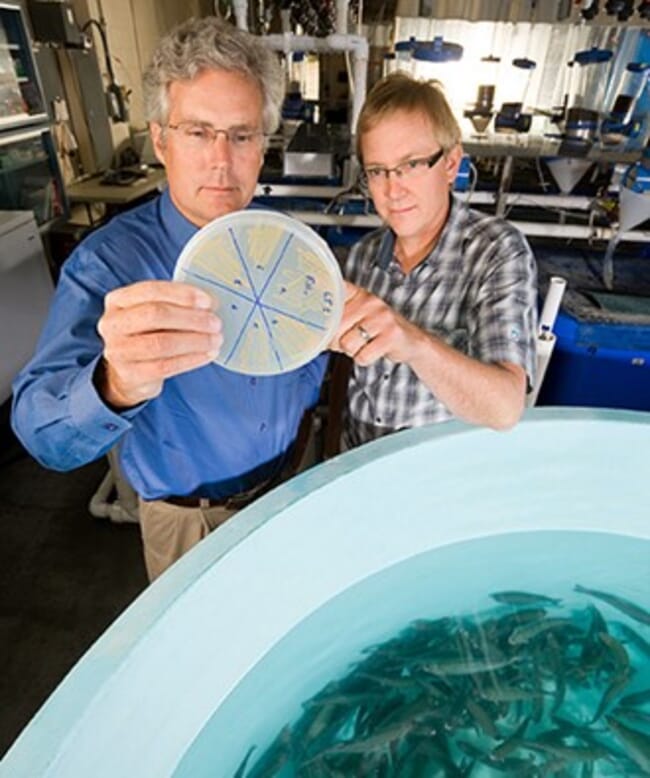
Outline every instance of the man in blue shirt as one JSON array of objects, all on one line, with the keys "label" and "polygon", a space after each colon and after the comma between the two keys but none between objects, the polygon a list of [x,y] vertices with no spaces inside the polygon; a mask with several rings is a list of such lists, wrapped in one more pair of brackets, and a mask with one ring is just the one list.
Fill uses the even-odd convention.
[{"label": "man in blue shirt", "polygon": [[222,343],[221,324],[210,297],[200,289],[170,281],[181,249],[199,228],[220,216],[249,206],[263,161],[265,135],[276,129],[283,95],[283,79],[276,56],[255,38],[212,17],[184,23],[159,43],[145,77],[145,107],[156,155],[166,169],[169,187],[159,198],[118,217],[85,239],[64,265],[53,305],[34,357],[14,382],[13,428],[25,446],[45,466],[66,471],[98,458],[119,443],[119,460],[126,477],[140,496],[140,517],[147,570],[151,581],[230,514],[285,476],[303,414],[316,403],[326,363],[325,355],[288,374],[257,378],[233,373],[212,362]]}]

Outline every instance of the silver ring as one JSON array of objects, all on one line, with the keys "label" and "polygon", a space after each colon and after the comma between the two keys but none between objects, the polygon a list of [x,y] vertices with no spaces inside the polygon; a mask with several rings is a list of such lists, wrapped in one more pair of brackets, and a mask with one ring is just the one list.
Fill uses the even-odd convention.
[{"label": "silver ring", "polygon": [[357,330],[362,339],[367,343],[371,341],[372,337],[364,327],[360,324],[356,325]]}]

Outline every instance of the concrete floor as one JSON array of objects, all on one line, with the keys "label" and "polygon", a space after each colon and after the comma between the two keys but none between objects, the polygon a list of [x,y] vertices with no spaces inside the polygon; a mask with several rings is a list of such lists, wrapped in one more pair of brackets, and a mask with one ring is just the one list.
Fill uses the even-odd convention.
[{"label": "concrete floor", "polygon": [[93,518],[86,507],[106,471],[105,461],[97,462],[70,473],[58,473],[45,470],[28,455],[2,422],[0,431],[0,668],[0,758],[69,670],[90,646],[147,585],[138,526],[133,524],[116,525],[106,520]]}]

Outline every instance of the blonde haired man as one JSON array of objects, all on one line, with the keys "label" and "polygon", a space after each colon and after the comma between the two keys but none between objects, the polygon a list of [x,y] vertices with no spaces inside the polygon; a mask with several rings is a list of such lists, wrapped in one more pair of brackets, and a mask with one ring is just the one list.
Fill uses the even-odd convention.
[{"label": "blonde haired man", "polygon": [[454,418],[503,430],[517,423],[524,409],[526,390],[534,378],[536,322],[536,267],[525,237],[505,221],[470,209],[451,193],[462,156],[460,129],[438,84],[395,73],[383,79],[372,89],[360,114],[356,144],[364,183],[385,226],[362,239],[351,251],[344,273],[350,282],[344,317],[334,348],[352,356],[353,364],[348,387],[347,412],[343,438],[347,448],[401,429]]}]

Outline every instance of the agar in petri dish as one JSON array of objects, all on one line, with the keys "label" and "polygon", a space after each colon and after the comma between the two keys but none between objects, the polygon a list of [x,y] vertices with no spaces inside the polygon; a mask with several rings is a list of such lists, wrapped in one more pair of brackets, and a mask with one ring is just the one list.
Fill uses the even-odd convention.
[{"label": "agar in petri dish", "polygon": [[222,321],[224,342],[214,362],[228,369],[249,375],[271,375],[291,371],[307,363],[325,349],[335,333],[342,315],[344,296],[342,276],[337,261],[329,247],[311,228],[296,219],[275,211],[251,208],[220,217],[201,228],[185,246],[176,264],[174,279],[198,286],[210,293],[219,303],[216,312]]}]

